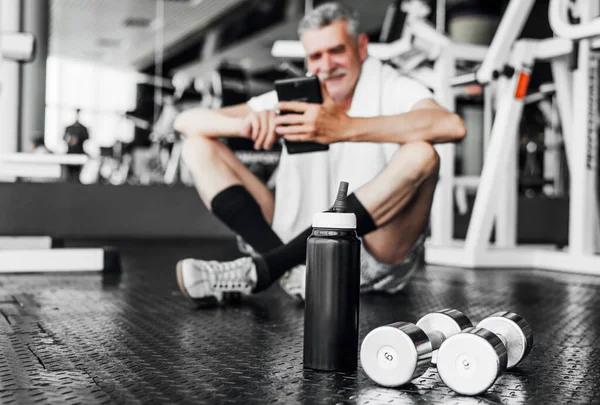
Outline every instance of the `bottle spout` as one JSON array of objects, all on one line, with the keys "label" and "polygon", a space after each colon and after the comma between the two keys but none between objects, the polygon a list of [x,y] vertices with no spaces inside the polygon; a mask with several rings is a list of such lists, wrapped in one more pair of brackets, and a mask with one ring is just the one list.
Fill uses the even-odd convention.
[{"label": "bottle spout", "polygon": [[346,201],[349,183],[347,182],[341,181],[339,186],[337,195],[332,211],[340,213],[346,212]]},{"label": "bottle spout", "polygon": [[334,205],[327,211],[316,213],[313,218],[312,227],[317,228],[344,229],[356,229],[356,217],[354,213],[347,211],[347,196],[349,183],[342,181],[339,186],[337,196]]}]

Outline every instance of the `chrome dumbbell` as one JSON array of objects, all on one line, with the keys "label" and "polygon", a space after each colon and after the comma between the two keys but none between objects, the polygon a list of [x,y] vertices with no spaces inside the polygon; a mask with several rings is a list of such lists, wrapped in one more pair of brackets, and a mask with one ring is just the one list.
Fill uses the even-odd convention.
[{"label": "chrome dumbbell", "polygon": [[365,373],[377,384],[388,387],[395,387],[403,385],[417,378],[425,373],[432,361],[432,355],[440,346],[444,340],[473,325],[463,313],[453,309],[445,309],[425,315],[416,323],[400,322],[373,329],[363,340],[360,352],[360,360]]},{"label": "chrome dumbbell", "polygon": [[533,344],[533,333],[528,323],[520,316],[514,313],[506,312],[498,312],[482,320],[476,327],[468,328],[444,341],[440,347],[437,358],[437,368],[441,379],[451,390],[464,395],[478,395],[488,390],[499,376],[507,369],[511,369],[521,362],[529,353]]}]

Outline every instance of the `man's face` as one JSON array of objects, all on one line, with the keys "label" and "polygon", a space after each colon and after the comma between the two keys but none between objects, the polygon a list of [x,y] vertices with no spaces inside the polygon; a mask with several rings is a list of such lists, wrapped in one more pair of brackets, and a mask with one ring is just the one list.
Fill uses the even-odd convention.
[{"label": "man's face", "polygon": [[305,32],[301,37],[307,57],[307,67],[310,72],[318,76],[329,94],[335,101],[351,97],[353,91],[359,77],[362,62],[367,56],[368,37],[362,33],[356,40],[348,33],[346,21],[336,21],[325,27]]}]

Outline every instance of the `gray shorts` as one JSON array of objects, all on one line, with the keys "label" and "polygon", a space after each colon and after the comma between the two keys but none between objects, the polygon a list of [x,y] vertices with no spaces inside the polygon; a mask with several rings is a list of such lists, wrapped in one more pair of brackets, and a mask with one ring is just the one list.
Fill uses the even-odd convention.
[{"label": "gray shorts", "polygon": [[390,293],[395,293],[401,290],[407,283],[411,277],[422,264],[422,259],[424,251],[425,235],[421,235],[414,244],[412,248],[401,262],[394,264],[383,263],[374,257],[366,247],[363,240],[361,244],[361,281],[360,292],[383,291]]}]

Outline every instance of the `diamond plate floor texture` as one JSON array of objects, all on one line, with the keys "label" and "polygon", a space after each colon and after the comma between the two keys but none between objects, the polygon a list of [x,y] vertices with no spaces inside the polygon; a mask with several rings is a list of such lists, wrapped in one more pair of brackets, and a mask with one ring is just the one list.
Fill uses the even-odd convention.
[{"label": "diamond plate floor texture", "polygon": [[475,322],[496,311],[509,310],[523,315],[533,327],[535,342],[530,356],[516,369],[500,377],[486,394],[476,397],[461,397],[444,386],[434,368],[402,389],[384,389],[371,382],[360,367],[355,374],[306,372],[302,366],[303,309],[276,286],[235,306],[206,310],[195,310],[176,288],[174,266],[177,260],[188,255],[221,260],[235,257],[234,242],[142,243],[121,246],[123,269],[122,274],[0,275],[0,403],[110,404],[114,403],[275,404],[517,404],[528,403],[553,404],[600,403],[600,278],[547,272],[503,270],[477,271],[429,267],[418,273],[404,291],[394,296],[369,294],[361,298],[360,341],[373,328],[400,320],[413,322],[426,313],[449,306],[463,311]]}]

